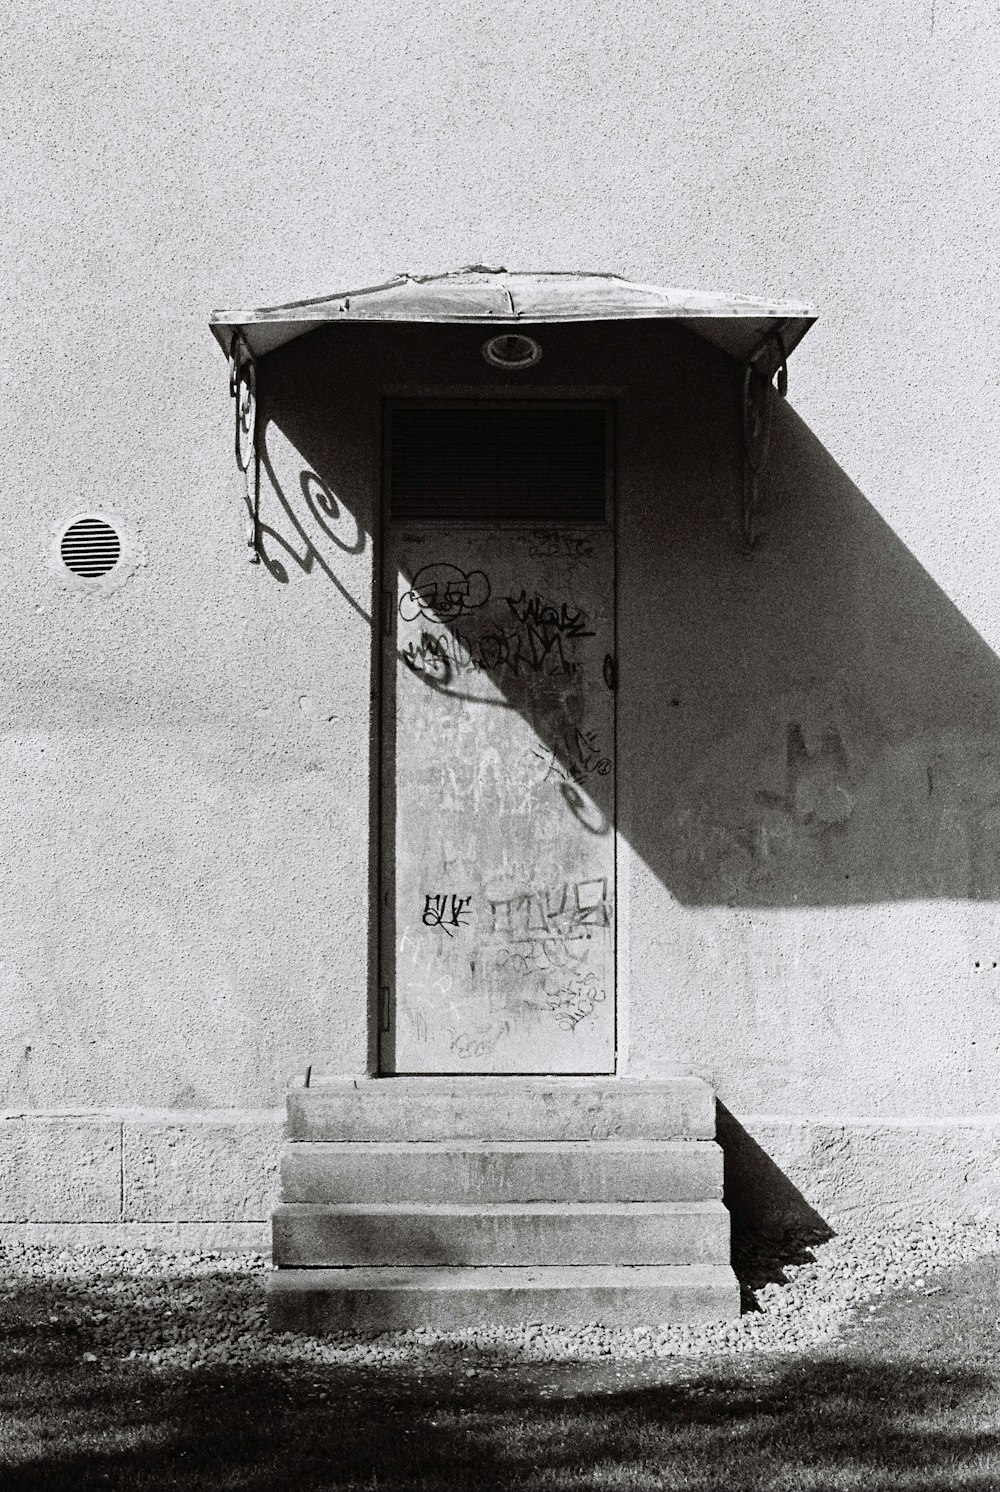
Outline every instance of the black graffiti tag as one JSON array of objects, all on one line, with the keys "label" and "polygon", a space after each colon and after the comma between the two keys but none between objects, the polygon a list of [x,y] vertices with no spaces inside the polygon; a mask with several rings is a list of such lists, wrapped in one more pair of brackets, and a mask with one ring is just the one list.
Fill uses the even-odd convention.
[{"label": "black graffiti tag", "polygon": [[553,777],[562,782],[571,782],[579,785],[594,772],[604,777],[611,771],[612,761],[602,754],[598,744],[598,737],[595,731],[582,731],[577,725],[564,730],[562,748],[554,746],[547,752],[533,751],[533,755],[546,762],[547,766],[543,781]]},{"label": "black graffiti tag", "polygon": [[478,640],[479,667],[492,672],[506,668],[517,677],[524,671],[551,674],[569,674],[572,668],[564,654],[562,636],[557,632],[547,633],[528,624],[523,624],[523,632],[515,628],[503,628],[481,635]]},{"label": "black graffiti tag", "polygon": [[470,644],[460,632],[433,633],[426,630],[421,631],[419,643],[411,639],[401,651],[400,655],[403,662],[412,672],[425,676],[437,684],[447,684],[455,674],[478,666],[474,661]]},{"label": "black graffiti tag", "polygon": [[522,625],[536,629],[548,639],[556,635],[571,638],[584,638],[596,636],[594,631],[586,628],[587,618],[583,612],[571,608],[564,602],[559,605],[543,601],[537,593],[530,598],[523,589],[519,597],[506,596],[507,605]]},{"label": "black graffiti tag", "polygon": [[446,622],[484,605],[490,596],[490,583],[483,571],[472,571],[467,574],[459,568],[447,563],[436,563],[422,567],[414,576],[411,589],[401,596],[398,607],[400,617],[406,622],[412,622],[421,616]]},{"label": "black graffiti tag", "polygon": [[401,650],[401,661],[415,673],[424,674],[438,682],[446,682],[457,674],[468,671],[496,673],[506,669],[516,676],[526,673],[545,674],[569,674],[573,669],[563,653],[562,637],[556,634],[547,640],[532,627],[487,630],[472,638],[454,627],[445,634],[422,630],[419,642],[410,639]]},{"label": "black graffiti tag", "polygon": [[449,937],[453,936],[451,929],[467,925],[472,896],[462,897],[444,894],[425,894],[425,905],[421,921],[428,927],[440,927]]}]

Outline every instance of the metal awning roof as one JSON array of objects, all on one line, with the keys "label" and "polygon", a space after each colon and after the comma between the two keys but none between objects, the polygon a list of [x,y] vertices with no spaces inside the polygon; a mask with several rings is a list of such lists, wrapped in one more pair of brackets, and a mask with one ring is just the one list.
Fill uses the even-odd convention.
[{"label": "metal awning roof", "polygon": [[779,333],[785,356],[799,343],[817,316],[808,304],[640,284],[608,272],[520,272],[476,266],[436,275],[401,275],[382,284],[274,307],[213,312],[209,327],[228,356],[237,331],[256,359],[324,324],[386,322],[533,326],[546,323],[673,319],[742,362],[753,359],[762,372],[772,373],[782,360],[774,334]]}]

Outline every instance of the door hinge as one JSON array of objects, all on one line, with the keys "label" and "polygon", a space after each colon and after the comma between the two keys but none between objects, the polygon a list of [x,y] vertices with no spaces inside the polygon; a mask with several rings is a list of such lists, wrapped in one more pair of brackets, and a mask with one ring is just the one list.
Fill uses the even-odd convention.
[{"label": "door hinge", "polygon": [[604,658],[603,671],[603,677],[607,688],[613,692],[617,690],[617,664],[615,659],[611,653],[607,653]]},{"label": "door hinge", "polygon": [[379,1027],[380,1033],[387,1033],[390,1029],[390,989],[387,984],[380,987],[379,1002]]},{"label": "door hinge", "polygon": [[384,588],[382,599],[382,625],[383,637],[391,634],[396,599],[394,591]]}]

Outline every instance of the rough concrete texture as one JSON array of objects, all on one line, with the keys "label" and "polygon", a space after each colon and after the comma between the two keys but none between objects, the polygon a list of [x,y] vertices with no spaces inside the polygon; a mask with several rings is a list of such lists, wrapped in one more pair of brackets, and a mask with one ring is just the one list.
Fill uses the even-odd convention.
[{"label": "rough concrete texture", "polygon": [[276,1191],[282,1126],[280,1113],[266,1111],[257,1114],[221,1116],[217,1114],[139,1116],[122,1124],[123,1218],[127,1221],[203,1221],[207,1218],[234,1221],[258,1220],[268,1215]]},{"label": "rough concrete texture", "polygon": [[740,1316],[739,1284],[729,1266],[700,1264],[683,1266],[599,1267],[476,1268],[318,1269],[274,1271],[268,1278],[268,1314],[273,1329],[317,1334],[351,1329],[398,1330],[418,1326],[447,1330],[489,1322],[498,1327],[536,1321],[568,1325],[594,1323],[634,1324],[716,1322]]},{"label": "rough concrete texture", "polygon": [[62,1262],[77,1258],[80,1249],[119,1251],[152,1251],[154,1255],[179,1256],[189,1251],[206,1251],[234,1255],[253,1252],[264,1258],[270,1251],[271,1225],[268,1219],[247,1222],[127,1222],[96,1223],[92,1222],[56,1223],[36,1222],[4,1225],[3,1234],[6,1245],[11,1248],[42,1248],[57,1251]]},{"label": "rough concrete texture", "polygon": [[[587,4],[330,6],[107,4],[95,9],[46,0],[7,17],[2,192],[8,211],[5,335],[0,766],[0,926],[0,1095],[9,1109],[254,1109],[280,1103],[286,1075],[315,1061],[362,1074],[372,1063],[370,629],[381,400],[386,393],[588,392],[619,398],[619,1047],[625,1067],[672,1059],[706,1072],[733,1113],[777,1116],[761,1132],[820,1209],[975,1207],[992,1201],[1000,1047],[1000,727],[1000,527],[989,525],[1000,469],[990,271],[1000,223],[990,158],[1000,17],[986,1],[841,9]],[[475,334],[397,336],[377,371],[374,342],[313,338],[266,369],[261,396],[272,403],[261,488],[269,564],[247,565],[242,479],[234,473],[227,368],[204,324],[210,305],[273,303],[385,276],[491,259],[522,267],[610,267],[639,279],[811,298],[823,317],[792,360],[792,401],[776,420],[755,551],[739,544],[738,396],[731,369],[679,340],[546,332],[543,361],[520,379],[488,372]],[[141,563],[122,586],[82,591],[52,563],[52,530],[79,510],[114,512]],[[82,1118],[78,1154],[9,1184],[14,1213],[105,1216],[115,1190]],[[812,1115],[829,1124],[829,1146],[797,1148]]]},{"label": "rough concrete texture", "polygon": [[781,1116],[746,1116],[740,1124],[723,1115],[718,1128],[726,1159],[725,1198],[735,1225],[813,1226],[824,1221],[838,1231],[869,1225],[903,1224],[934,1219],[957,1222],[996,1217],[1000,1206],[1000,1125],[994,1120],[919,1121],[915,1119],[882,1120],[790,1120]]},{"label": "rough concrete texture", "polygon": [[192,1224],[210,1237],[215,1226],[236,1227],[233,1239],[240,1241],[239,1225],[246,1222],[257,1233],[268,1216],[276,1193],[283,1114],[280,1110],[237,1113],[188,1114],[127,1110],[96,1115],[12,1113],[0,1116],[0,1221],[42,1225],[94,1224],[99,1230],[114,1227],[115,1237],[128,1238],[128,1227],[150,1228],[149,1238],[165,1236],[164,1227]]},{"label": "rough concrete texture", "polygon": [[328,1079],[308,1088],[294,1087],[288,1093],[288,1133],[291,1140],[389,1141],[404,1136],[412,1140],[460,1139],[570,1141],[611,1138],[714,1138],[716,1108],[710,1088],[699,1078],[685,1077],[637,1082],[602,1079],[530,1078],[483,1079],[402,1077],[382,1080]]},{"label": "rough concrete texture", "polygon": [[113,1222],[121,1217],[121,1120],[87,1115],[37,1115],[10,1113],[0,1115],[0,1221]]},{"label": "rough concrete texture", "polygon": [[470,1206],[454,1202],[439,1204],[398,1203],[381,1205],[289,1204],[277,1207],[273,1221],[273,1259],[279,1267],[406,1265],[649,1265],[729,1262],[729,1216],[721,1202],[663,1203],[483,1203]]},{"label": "rough concrete texture", "polygon": [[320,1202],[465,1201],[633,1201],[722,1199],[723,1157],[720,1147],[711,1141],[607,1141],[458,1143],[448,1142],[293,1143],[284,1147],[281,1159],[281,1194],[284,1202]]}]

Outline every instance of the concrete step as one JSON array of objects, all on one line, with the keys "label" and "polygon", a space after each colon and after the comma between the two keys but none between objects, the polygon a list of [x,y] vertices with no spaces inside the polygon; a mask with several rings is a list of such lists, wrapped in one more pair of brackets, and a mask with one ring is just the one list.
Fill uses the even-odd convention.
[{"label": "concrete step", "polygon": [[349,1202],[356,1203],[461,1201],[467,1203],[531,1201],[697,1201],[722,1199],[723,1154],[716,1142],[701,1140],[611,1140],[591,1141],[541,1141],[319,1142],[286,1144],[281,1159],[282,1197],[285,1202]]},{"label": "concrete step", "polygon": [[693,1324],[735,1319],[740,1309],[739,1285],[731,1268],[725,1265],[695,1264],[682,1266],[501,1268],[368,1268],[279,1270],[268,1277],[268,1312],[273,1330],[320,1334],[345,1330],[387,1331],[426,1327],[452,1331],[485,1323],[506,1328],[536,1320],[562,1326]]},{"label": "concrete step", "polygon": [[425,1204],[284,1204],[273,1213],[273,1260],[280,1268],[331,1266],[669,1265],[729,1263],[729,1216],[721,1201],[708,1202]]},{"label": "concrete step", "polygon": [[295,1087],[288,1093],[288,1137],[300,1141],[398,1141],[402,1135],[413,1141],[476,1139],[492,1141],[575,1141],[620,1138],[643,1139],[713,1139],[715,1131],[714,1095],[708,1085],[698,1078],[683,1076],[664,1079],[563,1078],[555,1077],[400,1077],[357,1079],[312,1076],[309,1087]]}]

